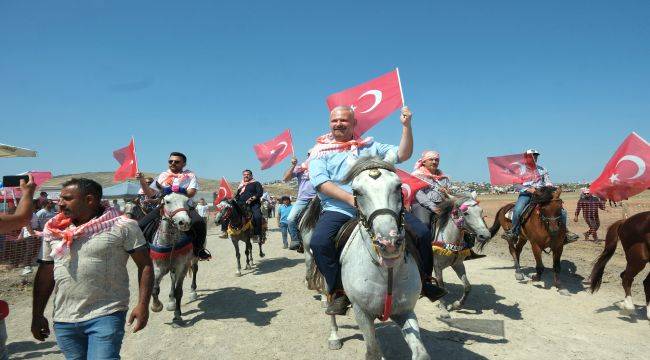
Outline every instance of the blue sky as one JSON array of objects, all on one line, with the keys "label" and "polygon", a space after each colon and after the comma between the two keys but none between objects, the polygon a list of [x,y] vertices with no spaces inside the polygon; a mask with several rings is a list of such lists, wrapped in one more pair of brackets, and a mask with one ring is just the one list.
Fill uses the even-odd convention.
[{"label": "blue sky", "polygon": [[[278,179],[289,162],[262,172],[251,147],[291,128],[298,154],[306,152],[317,136],[327,131],[326,96],[399,67],[406,101],[414,113],[415,153],[432,148],[442,153],[441,168],[457,180],[488,180],[486,156],[516,153],[533,146],[543,154],[540,160],[555,181],[594,180],[621,141],[632,131],[650,139],[650,9],[649,1],[367,1],[275,1],[204,1],[182,2],[155,1],[0,1],[0,142],[39,150],[38,159],[2,159],[1,174],[9,174],[31,169],[50,170],[57,174],[91,171],[112,171],[118,167],[111,152],[135,137],[140,167],[148,171],[164,170],[169,151],[182,151],[189,156],[189,167],[203,177],[238,180],[242,168],[252,168],[260,180]],[[398,143],[401,130],[397,113],[368,132],[380,142]],[[415,156],[402,167],[411,169]]]}]

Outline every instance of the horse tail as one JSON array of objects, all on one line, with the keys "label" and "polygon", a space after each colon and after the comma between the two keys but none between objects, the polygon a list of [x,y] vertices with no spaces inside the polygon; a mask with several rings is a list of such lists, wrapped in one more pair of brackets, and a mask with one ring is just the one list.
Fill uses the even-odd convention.
[{"label": "horse tail", "polygon": [[316,195],[310,202],[299,224],[299,230],[304,231],[309,230],[314,228],[319,217],[321,212],[321,205],[320,198]]},{"label": "horse tail", "polygon": [[505,210],[510,205],[506,205],[498,210],[497,215],[496,213],[495,219],[492,225],[489,229],[491,235],[490,239],[487,240],[483,242],[479,242],[478,247],[478,251],[482,252],[484,247],[497,233],[501,227],[501,223],[500,223],[499,219],[506,210]]},{"label": "horse tail", "polygon": [[323,276],[317,268],[316,262],[313,258],[307,275],[307,286],[309,290],[315,290],[320,293],[323,293],[325,289],[325,281]]},{"label": "horse tail", "polygon": [[590,290],[593,294],[598,291],[601,285],[605,267],[615,252],[619,239],[618,230],[623,220],[618,220],[609,227],[607,231],[605,246],[602,253],[597,259],[593,267],[590,277]]}]

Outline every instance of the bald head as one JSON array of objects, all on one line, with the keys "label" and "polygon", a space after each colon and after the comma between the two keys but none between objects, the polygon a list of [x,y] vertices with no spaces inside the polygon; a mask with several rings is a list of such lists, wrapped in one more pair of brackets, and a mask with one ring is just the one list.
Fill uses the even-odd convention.
[{"label": "bald head", "polygon": [[330,111],[330,126],[331,132],[336,141],[348,141],[353,139],[354,135],[354,127],[356,123],[353,107],[345,106],[337,106]]}]

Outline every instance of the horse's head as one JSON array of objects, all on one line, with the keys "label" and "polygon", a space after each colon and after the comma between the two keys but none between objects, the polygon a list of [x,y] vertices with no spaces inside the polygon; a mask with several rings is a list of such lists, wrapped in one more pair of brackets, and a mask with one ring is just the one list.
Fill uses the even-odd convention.
[{"label": "horse's head", "polygon": [[216,207],[217,211],[217,212],[215,216],[215,223],[220,225],[223,221],[227,221],[231,213],[232,209],[232,207],[228,200],[223,199]]},{"label": "horse's head", "polygon": [[454,204],[451,216],[453,221],[458,225],[460,224],[459,228],[462,228],[476,235],[479,242],[486,242],[491,236],[490,232],[483,218],[483,211],[476,199],[476,192],[473,192],[466,196],[450,196],[450,200],[454,202]]},{"label": "horse's head", "polygon": [[361,158],[349,171],[343,182],[351,182],[354,197],[360,223],[370,236],[373,245],[380,259],[381,264],[391,268],[403,254],[405,245],[404,238],[404,225],[401,186],[401,181],[392,165],[376,158]]},{"label": "horse's head", "polygon": [[557,188],[548,186],[550,187],[543,187],[537,190],[533,199],[538,205],[538,210],[540,218],[547,228],[551,236],[555,236],[560,230],[562,226],[561,222],[563,203],[560,197],[562,192],[561,188]]},{"label": "horse's head", "polygon": [[180,231],[189,231],[191,224],[191,220],[189,214],[188,203],[189,199],[185,194],[171,192],[163,197],[163,218],[169,219]]}]

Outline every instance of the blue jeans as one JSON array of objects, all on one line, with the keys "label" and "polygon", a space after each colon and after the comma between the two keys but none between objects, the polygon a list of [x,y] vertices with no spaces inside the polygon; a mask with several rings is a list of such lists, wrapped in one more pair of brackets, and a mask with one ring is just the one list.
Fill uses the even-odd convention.
[{"label": "blue jeans", "polygon": [[62,352],[68,360],[77,359],[120,359],[120,350],[125,331],[124,328],[126,315],[126,311],[111,314],[86,321],[74,323],[55,322],[53,326],[55,333],[57,342]]},{"label": "blue jeans", "polygon": [[[527,192],[521,192],[515,204],[513,211],[513,215],[512,224],[513,224],[512,233],[516,236],[518,236],[521,228],[520,219],[521,215],[525,208],[530,202],[532,199],[532,195]],[[561,210],[561,222],[565,227],[567,224],[567,212],[563,207]]]},{"label": "blue jeans", "polygon": [[283,244],[286,248],[288,245],[288,239],[287,241],[288,233],[288,224],[286,223],[280,223],[279,227],[282,235],[282,237]]},{"label": "blue jeans", "polygon": [[297,242],[303,242],[298,228],[298,218],[303,209],[308,205],[310,200],[299,200],[294,203],[292,208],[287,218],[288,226],[288,230],[291,236],[292,241]]}]

